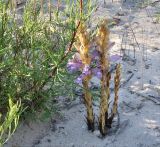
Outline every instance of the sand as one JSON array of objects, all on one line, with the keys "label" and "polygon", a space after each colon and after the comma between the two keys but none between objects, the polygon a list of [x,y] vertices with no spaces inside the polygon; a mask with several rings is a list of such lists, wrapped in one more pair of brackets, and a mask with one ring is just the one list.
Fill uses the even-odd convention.
[{"label": "sand", "polygon": [[[100,18],[117,18],[121,21],[111,29],[111,40],[117,43],[111,52],[111,54],[115,53],[120,54],[121,45],[126,48],[125,52],[129,59],[134,59],[134,46],[136,50],[135,60],[121,61],[122,67],[122,75],[121,86],[119,94],[119,107],[118,109],[119,115],[115,120],[113,128],[105,138],[100,138],[99,131],[89,132],[87,129],[85,121],[85,108],[81,100],[77,98],[72,104],[72,107],[63,108],[61,114],[63,114],[63,119],[53,117],[51,122],[31,122],[27,125],[23,123],[21,124],[12,138],[4,147],[160,147],[160,97],[159,93],[160,81],[160,41],[159,43],[160,35],[160,24],[155,24],[153,17],[152,17],[160,6],[149,6],[145,8],[138,8],[137,1],[131,2],[131,0],[125,3],[117,2],[112,3],[107,1],[107,6],[104,6],[102,1],[98,1],[98,7],[96,12],[92,16],[92,27],[94,28]],[[94,110],[96,114],[96,122],[99,109],[99,105],[96,101],[94,105]],[[142,50],[144,55],[144,61],[142,61]],[[125,36],[122,43],[122,37],[125,32]],[[130,26],[134,31],[130,30]],[[95,83],[98,82],[95,78]],[[129,82],[125,80],[130,79]],[[111,97],[114,96],[112,92]],[[150,15],[148,17],[148,11]],[[118,118],[120,122],[118,123]]]}]

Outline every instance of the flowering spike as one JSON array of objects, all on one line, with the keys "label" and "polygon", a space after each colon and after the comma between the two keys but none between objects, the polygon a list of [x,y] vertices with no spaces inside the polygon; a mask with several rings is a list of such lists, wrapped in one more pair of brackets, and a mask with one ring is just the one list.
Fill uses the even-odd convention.
[{"label": "flowering spike", "polygon": [[111,125],[115,115],[117,114],[118,100],[118,94],[120,83],[120,79],[121,65],[119,64],[117,64],[116,69],[114,80],[115,86],[114,90],[115,94],[115,96],[113,106],[111,115],[109,119],[110,127]]},{"label": "flowering spike", "polygon": [[92,105],[92,97],[90,92],[89,91],[89,82],[92,76],[90,68],[91,60],[91,58],[89,54],[89,38],[85,27],[83,23],[81,23],[80,27],[77,33],[77,42],[78,46],[76,46],[77,49],[80,55],[82,63],[83,63],[83,67],[82,74],[77,80],[77,81],[79,84],[82,83],[84,90],[84,100],[87,111],[87,121],[88,129],[94,131],[94,117]]},{"label": "flowering spike", "polygon": [[107,27],[106,28],[107,22],[108,21],[104,21],[100,26],[99,30],[98,31],[98,38],[97,42],[99,46],[100,60],[100,64],[102,76],[101,81],[101,96],[100,109],[99,124],[99,128],[102,135],[105,135],[107,132],[106,123],[106,119],[108,119],[108,110],[109,92],[109,87],[107,87],[107,82],[109,82],[108,76],[105,76],[108,74],[109,68],[108,52],[109,38],[109,31]]},{"label": "flowering spike", "polygon": [[83,86],[84,90],[84,101],[87,111],[86,121],[88,126],[88,129],[93,131],[94,129],[94,116],[92,104],[92,96],[90,92],[89,91],[89,83],[93,75],[101,80],[101,99],[100,104],[99,125],[99,129],[102,135],[105,136],[107,132],[107,129],[111,127],[112,121],[114,117],[117,112],[118,94],[119,85],[120,81],[120,64],[118,64],[116,68],[115,81],[115,96],[114,103],[111,115],[108,112],[109,106],[110,90],[110,86],[111,74],[109,70],[110,66],[110,62],[116,62],[120,60],[122,58],[118,55],[115,55],[109,56],[109,49],[114,46],[115,43],[113,43],[109,42],[109,31],[107,27],[107,21],[104,21],[100,26],[98,30],[96,41],[97,41],[98,48],[96,47],[93,51],[89,52],[90,43],[87,31],[83,23],[81,23],[79,28],[77,32],[75,47],[77,49],[78,53],[76,53],[73,59],[69,60],[68,67],[69,71],[73,72],[74,71],[78,71],[78,70],[82,72],[80,76],[75,80],[75,82]]}]

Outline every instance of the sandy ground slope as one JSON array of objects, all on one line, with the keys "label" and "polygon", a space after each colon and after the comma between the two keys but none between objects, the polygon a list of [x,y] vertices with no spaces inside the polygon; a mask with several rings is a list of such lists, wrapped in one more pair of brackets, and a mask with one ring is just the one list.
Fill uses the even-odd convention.
[{"label": "sandy ground slope", "polygon": [[[135,3],[128,2],[124,4],[107,2],[107,7],[102,6],[102,1],[99,1],[99,6],[96,12],[92,15],[93,27],[102,18],[115,17],[121,19],[120,23],[111,29],[111,40],[117,43],[111,53],[120,53],[121,43],[124,47],[125,43],[122,43],[122,36],[125,30],[132,36],[126,38],[132,38],[133,35],[127,26],[133,27],[138,46],[134,39],[128,40],[125,47],[132,51],[124,51],[133,59],[133,49],[130,44],[134,44],[136,51],[136,62],[134,66],[131,62],[122,61],[122,81],[127,79],[132,74],[134,75],[129,82],[120,88],[119,101],[119,114],[120,122],[119,126],[115,132],[110,131],[109,135],[103,139],[99,138],[99,133],[97,130],[92,133],[87,131],[85,120],[85,106],[77,99],[75,103],[79,105],[61,111],[64,117],[63,121],[53,121],[49,123],[32,123],[28,126],[23,124],[20,126],[15,134],[5,147],[160,147],[160,103],[147,99],[148,93],[159,98],[158,92],[150,88],[156,86],[160,85],[160,34],[160,25],[153,23],[152,17],[148,16],[147,10],[152,16],[158,8],[150,6],[145,9],[139,9],[135,7]],[[142,66],[141,57],[141,49],[144,48],[145,60]],[[99,111],[97,102],[94,107],[95,113],[98,114]],[[141,84],[143,78],[144,90],[141,90]],[[117,119],[115,119],[115,128],[117,124]],[[144,67],[143,74],[141,67]],[[140,92],[140,95],[135,94]],[[97,114],[95,119],[97,120]],[[138,48],[139,44],[140,49]],[[112,93],[111,97],[113,97]]]}]

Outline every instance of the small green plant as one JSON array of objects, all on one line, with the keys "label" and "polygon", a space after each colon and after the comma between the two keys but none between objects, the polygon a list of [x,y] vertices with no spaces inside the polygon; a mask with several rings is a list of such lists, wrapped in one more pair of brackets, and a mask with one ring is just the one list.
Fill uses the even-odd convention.
[{"label": "small green plant", "polygon": [[19,120],[20,116],[21,112],[22,114],[21,102],[16,102],[15,105],[10,97],[9,100],[9,106],[6,116],[5,114],[5,118],[0,112],[0,147],[3,147],[1,146],[9,140],[9,139],[14,133],[18,125]]}]

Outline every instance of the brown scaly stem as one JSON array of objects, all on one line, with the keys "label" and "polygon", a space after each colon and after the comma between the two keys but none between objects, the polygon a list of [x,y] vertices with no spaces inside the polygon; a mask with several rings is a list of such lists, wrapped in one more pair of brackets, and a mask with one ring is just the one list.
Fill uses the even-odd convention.
[{"label": "brown scaly stem", "polygon": [[89,87],[89,82],[91,78],[91,74],[89,75],[88,75],[83,79],[82,83],[84,90],[84,101],[87,111],[87,118],[86,116],[87,122],[88,130],[94,131],[94,116],[92,104],[92,98]]},{"label": "brown scaly stem", "polygon": [[[109,109],[109,105],[110,91],[110,87],[111,73],[109,72],[108,71],[107,75],[106,79],[107,77],[106,84],[106,90],[108,102],[107,104]],[[105,115],[106,115],[105,122],[106,127],[110,128],[110,126],[108,120],[108,115],[109,117],[108,110]]]},{"label": "brown scaly stem", "polygon": [[[88,34],[85,27],[83,23],[81,23],[77,34],[77,41],[75,45],[76,48],[80,54],[81,59],[84,65],[84,69],[86,67],[89,67],[91,62],[91,57],[89,55],[89,41]],[[84,90],[84,100],[87,111],[87,115],[86,119],[87,119],[88,130],[90,130],[94,131],[94,117],[92,103],[92,97],[89,90],[89,82],[92,76],[91,73],[87,75],[86,75],[83,80],[82,82]]]},{"label": "brown scaly stem", "polygon": [[101,69],[102,74],[101,85],[101,95],[100,110],[99,124],[99,128],[102,135],[105,135],[106,134],[106,130],[105,125],[106,115],[108,114],[107,111],[107,106],[108,108],[107,104],[108,105],[107,101],[106,97],[107,99],[106,88],[106,73],[107,75],[106,70],[105,68],[102,64],[104,64],[103,62],[105,59],[105,55],[103,54],[101,54]]},{"label": "brown scaly stem", "polygon": [[88,130],[90,130],[94,131],[94,116],[92,106],[92,99],[91,95],[89,91],[89,87],[88,84],[89,86],[89,81],[88,81],[90,78],[88,75],[85,80],[84,78],[82,85],[83,83],[84,91],[84,100],[87,111],[87,118],[86,116],[87,122]]},{"label": "brown scaly stem", "polygon": [[108,75],[108,79],[107,76],[109,69],[108,51],[109,37],[109,32],[106,26],[107,24],[107,22],[105,20],[100,26],[98,33],[98,42],[97,42],[99,46],[100,59],[101,71],[102,75],[101,82],[101,98],[100,107],[99,124],[99,129],[101,133],[103,136],[106,135],[107,131],[106,125],[106,121],[108,117],[108,103],[109,99],[108,96],[110,95],[109,92],[109,87],[107,87],[107,84],[109,76]]},{"label": "brown scaly stem", "polygon": [[119,63],[116,67],[116,71],[114,79],[115,84],[114,93],[115,91],[115,96],[113,106],[112,112],[110,118],[108,119],[110,126],[110,128],[115,115],[117,114],[118,102],[118,95],[120,83],[120,78],[121,66]]}]

